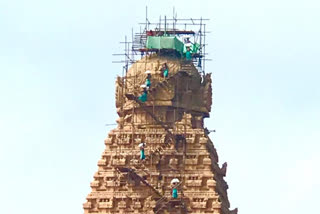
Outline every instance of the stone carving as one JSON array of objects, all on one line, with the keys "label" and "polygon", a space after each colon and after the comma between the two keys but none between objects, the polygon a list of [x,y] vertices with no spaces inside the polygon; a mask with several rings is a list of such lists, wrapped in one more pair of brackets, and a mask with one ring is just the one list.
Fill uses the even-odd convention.
[{"label": "stone carving", "polygon": [[215,187],[216,185],[216,181],[213,179],[208,179],[207,182],[207,186],[210,187]]},{"label": "stone carving", "polygon": [[104,199],[100,199],[100,201],[98,205],[98,208],[104,209],[102,208],[108,209],[113,208],[113,198],[110,199],[108,198]]},{"label": "stone carving", "polygon": [[[94,175],[94,179],[90,185],[92,189],[83,206],[85,214],[146,213],[172,213],[197,213],[236,214],[237,210],[230,211],[227,193],[228,186],[224,179],[227,166],[226,162],[219,168],[217,152],[208,136],[203,124],[203,119],[209,117],[212,101],[211,83],[212,84],[210,73],[202,77],[192,63],[185,64],[179,59],[154,55],[149,55],[132,65],[125,77],[116,77],[116,106],[119,117],[118,121],[118,127],[111,131],[105,141],[105,149],[98,163],[98,170]],[[146,76],[145,70],[151,70],[151,85],[148,92],[149,98],[145,103],[139,103],[128,95],[138,96],[141,90],[139,85],[144,84]],[[169,68],[169,75],[166,79],[161,74],[160,69],[165,62]],[[146,144],[144,149],[145,159],[141,159],[139,146],[142,142]],[[172,198],[172,188],[178,190],[178,198]],[[173,187],[170,182],[176,177],[180,182]]]},{"label": "stone carving", "polygon": [[227,166],[227,162],[223,163],[221,170],[221,174],[224,176],[226,176]]},{"label": "stone carving", "polygon": [[196,208],[205,209],[207,207],[207,203],[208,199],[202,198],[194,198],[192,201],[191,206],[192,208]]},{"label": "stone carving", "polygon": [[127,206],[127,205],[126,201],[122,200],[118,203],[118,207],[121,209],[125,209]]},{"label": "stone carving", "polygon": [[211,111],[212,99],[212,88],[211,84],[212,82],[211,78],[211,74],[206,74],[206,75],[203,82],[204,88],[203,99],[204,97],[204,103],[206,108],[209,112]]},{"label": "stone carving", "polygon": [[238,212],[238,208],[236,208],[232,210],[231,209],[230,214],[237,214]]}]

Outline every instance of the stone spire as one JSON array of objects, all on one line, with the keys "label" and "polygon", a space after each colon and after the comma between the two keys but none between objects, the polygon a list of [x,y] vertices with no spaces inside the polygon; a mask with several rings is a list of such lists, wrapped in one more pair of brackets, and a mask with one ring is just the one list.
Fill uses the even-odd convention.
[{"label": "stone spire", "polygon": [[[132,65],[125,77],[118,77],[116,83],[116,102],[117,112],[119,116],[117,128],[109,132],[108,136],[105,141],[106,146],[101,158],[98,162],[98,169],[91,184],[92,191],[87,197],[87,202],[83,204],[85,214],[94,213],[102,214],[113,213],[206,213],[221,214],[236,214],[237,210],[229,211],[230,206],[227,194],[228,186],[224,179],[226,172],[226,164],[219,168],[217,151],[208,136],[208,132],[203,125],[203,119],[209,116],[211,109],[212,99],[211,78],[210,73],[202,77],[191,62],[172,57],[153,54],[143,58]],[[141,102],[137,97],[142,93],[141,86],[145,83],[148,69],[150,73],[151,86],[147,90],[147,102]],[[163,77],[161,68],[165,62],[168,67],[169,77]],[[142,143],[145,154],[145,159],[141,160],[140,152]],[[177,198],[173,197],[172,192],[175,188],[179,194]],[[172,184],[173,179],[178,182]]]}]

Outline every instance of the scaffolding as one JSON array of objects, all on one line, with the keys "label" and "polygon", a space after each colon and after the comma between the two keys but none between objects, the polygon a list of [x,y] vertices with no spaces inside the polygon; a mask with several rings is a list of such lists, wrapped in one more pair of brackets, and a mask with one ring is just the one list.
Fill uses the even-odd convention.
[{"label": "scaffolding", "polygon": [[[159,18],[158,22],[149,21],[146,10],[146,19],[144,23],[140,23],[140,33],[131,32],[131,39],[125,38],[124,43],[124,53],[113,55],[125,57],[115,63],[124,63],[122,74],[117,77],[116,84],[116,105],[119,116],[117,122],[118,128],[112,130],[105,141],[106,147],[101,159],[98,163],[99,168],[91,185],[92,191],[87,198],[88,202],[83,205],[86,213],[133,213],[151,212],[160,214],[169,213],[186,213],[195,211],[199,213],[209,213],[236,214],[237,210],[229,210],[230,205],[227,195],[228,184],[223,179],[226,173],[226,164],[220,169],[218,162],[218,155],[208,136],[209,130],[203,127],[203,119],[209,116],[211,109],[212,87],[210,74],[206,74],[205,69],[208,54],[206,52],[206,22],[210,19],[178,19],[175,14],[172,18]],[[141,93],[141,84],[146,83],[146,79],[153,83],[146,89],[149,98],[144,101],[138,98],[145,90]],[[193,47],[191,57],[187,58],[185,47]],[[178,178],[178,182],[172,182]]]},{"label": "scaffolding", "polygon": [[[146,19],[144,23],[140,23],[140,32],[134,34],[132,29],[131,42],[126,36],[124,42],[120,42],[124,47],[124,53],[120,54],[112,54],[116,56],[124,56],[124,59],[119,61],[112,61],[115,63],[124,63],[122,72],[121,83],[124,87],[122,91],[122,97],[135,101],[137,106],[132,108],[132,115],[135,115],[136,108],[142,109],[152,118],[155,123],[165,130],[166,136],[163,144],[151,151],[149,155],[146,157],[146,161],[152,163],[152,158],[159,156],[172,144],[177,147],[178,142],[182,142],[182,151],[183,163],[183,167],[178,169],[170,169],[176,172],[178,177],[182,180],[180,184],[184,183],[184,168],[186,152],[186,121],[181,121],[183,126],[169,127],[157,117],[154,111],[154,101],[152,107],[146,105],[137,99],[137,92],[140,88],[133,88],[133,90],[128,90],[127,85],[129,84],[135,86],[145,77],[138,77],[134,75],[131,80],[127,75],[129,67],[137,63],[148,63],[147,56],[154,54],[161,56],[169,56],[180,60],[180,68],[179,72],[165,79],[158,80],[158,83],[148,90],[151,92],[169,83],[169,81],[175,81],[175,84],[180,84],[177,80],[180,75],[188,75],[188,71],[191,69],[190,64],[192,63],[197,69],[201,76],[205,77],[205,62],[207,61],[206,44],[206,29],[206,22],[210,20],[201,18],[197,19],[178,19],[175,15],[171,18],[164,17],[160,17],[158,22],[150,22],[146,13]],[[156,202],[155,213],[160,213],[172,206],[180,206],[183,213],[187,213],[187,207],[183,198],[183,190],[181,193],[182,196],[178,199],[171,199],[166,195],[161,193],[141,175],[138,173],[143,171],[145,162],[140,161],[136,164],[133,164],[128,167],[117,167],[118,174],[123,174],[128,181],[133,180],[138,183],[142,183],[152,190],[155,194]],[[191,60],[186,64],[185,50],[188,43],[194,47]],[[161,43],[162,39],[171,39],[171,46],[162,48]],[[150,43],[151,39],[158,40],[159,44],[157,48],[151,47]],[[183,49],[178,50],[173,43],[173,41],[179,45],[183,44]],[[134,139],[136,127],[132,124],[132,139]],[[176,121],[176,110],[173,108],[174,121]],[[147,57],[144,62],[139,62],[143,57]],[[123,111],[123,101],[121,104],[121,111]],[[144,171],[146,174],[151,176],[148,172]],[[159,170],[160,175],[162,170]]]},{"label": "scaffolding", "polygon": [[208,54],[206,51],[206,35],[211,32],[206,31],[206,25],[209,20],[201,17],[196,19],[192,18],[179,18],[175,15],[171,18],[164,17],[163,19],[160,15],[158,22],[150,22],[146,11],[146,17],[145,22],[139,23],[140,27],[140,32],[134,33],[132,28],[131,41],[129,41],[126,35],[124,41],[119,43],[124,45],[124,53],[116,54],[112,54],[115,56],[124,56],[124,59],[115,61],[112,63],[124,63],[123,71],[127,72],[130,65],[138,62],[141,58],[155,53],[159,55],[170,55],[183,59],[185,52],[179,54],[175,51],[165,48],[152,48],[148,47],[148,40],[152,37],[162,38],[171,36],[185,45],[189,43],[192,45],[197,45],[197,50],[192,53],[192,62],[197,67],[198,71],[205,75],[205,67],[206,61],[212,60],[207,58]]}]

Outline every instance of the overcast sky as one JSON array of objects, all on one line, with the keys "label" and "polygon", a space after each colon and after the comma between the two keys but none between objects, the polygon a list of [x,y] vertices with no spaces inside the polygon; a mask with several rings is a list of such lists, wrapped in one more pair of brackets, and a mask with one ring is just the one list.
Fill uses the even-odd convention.
[{"label": "overcast sky", "polygon": [[112,126],[105,127],[105,123],[114,123],[117,118],[114,100],[114,84],[116,76],[122,73],[122,64],[112,64],[113,53],[122,53],[122,47],[119,43],[126,35],[130,36],[132,28],[139,29],[138,23],[145,20],[145,6],[149,11],[149,19],[157,21],[160,15],[171,16],[174,6],[179,18],[202,17],[211,19],[206,28],[212,33],[207,36],[207,50],[212,61],[206,64],[206,70],[213,73],[213,109],[210,118],[205,120],[206,127],[217,130],[210,135],[219,154],[221,164],[228,161],[227,181],[229,185],[228,193],[232,208],[239,207],[239,214],[253,214],[288,213],[293,214],[316,213],[320,189],[320,91],[319,87],[320,71],[320,3],[315,0],[270,0],[266,1],[246,0],[171,1],[167,0],[155,1],[57,0],[53,1],[35,0],[0,0],[0,196],[1,214],[60,214],[83,213],[82,204],[90,190],[90,183],[97,168],[96,164],[104,149],[104,139]]}]

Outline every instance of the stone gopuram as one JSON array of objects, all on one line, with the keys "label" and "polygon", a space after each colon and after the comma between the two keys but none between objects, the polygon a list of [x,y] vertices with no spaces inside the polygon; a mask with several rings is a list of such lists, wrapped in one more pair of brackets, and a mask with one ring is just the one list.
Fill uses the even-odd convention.
[{"label": "stone gopuram", "polygon": [[[225,179],[227,163],[219,165],[218,155],[214,146],[208,135],[208,131],[204,126],[203,120],[208,117],[211,110],[212,100],[211,74],[201,75],[192,62],[185,59],[168,55],[150,54],[133,64],[128,70],[124,77],[118,77],[116,81],[116,102],[117,112],[119,116],[117,128],[110,131],[105,141],[105,149],[98,163],[98,168],[90,185],[92,190],[88,195],[83,206],[85,214],[138,213],[170,213],[174,214],[189,213],[236,214],[238,209],[231,210],[227,192],[228,186]],[[147,100],[142,102],[139,98],[143,90],[147,91]],[[162,68],[165,63],[168,70],[168,76],[164,77]],[[141,85],[145,84],[147,77],[151,83],[149,87],[142,89]],[[141,144],[143,144],[145,158],[141,158]],[[173,191],[177,191],[177,197],[173,195]]]}]

